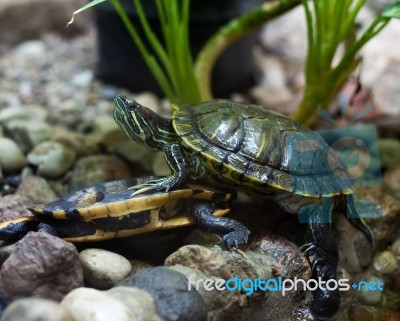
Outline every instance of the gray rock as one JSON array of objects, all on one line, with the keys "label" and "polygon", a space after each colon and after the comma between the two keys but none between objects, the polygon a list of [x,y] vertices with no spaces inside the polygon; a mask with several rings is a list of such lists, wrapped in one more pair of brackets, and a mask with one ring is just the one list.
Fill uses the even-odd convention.
[{"label": "gray rock", "polygon": [[91,248],[82,251],[79,255],[82,264],[85,281],[96,289],[108,289],[129,275],[132,269],[132,267],[129,261],[121,255],[101,249]]},{"label": "gray rock", "polygon": [[390,251],[383,251],[378,254],[374,257],[373,264],[375,270],[380,273],[384,275],[390,275],[397,271],[399,268],[399,264],[396,259],[396,256]]},{"label": "gray rock", "polygon": [[11,195],[7,195],[3,197],[0,196],[0,221],[6,221],[15,219],[24,216],[32,216],[31,212],[26,207],[30,205],[31,201],[26,197],[21,196],[19,195],[13,194]]},{"label": "gray rock", "polygon": [[45,44],[42,41],[38,40],[32,40],[30,41],[26,41],[15,47],[14,52],[15,56],[20,59],[33,59],[33,60],[37,59],[41,57],[45,54],[46,50]]},{"label": "gray rock", "polygon": [[67,147],[60,143],[51,141],[47,141],[41,143],[35,147],[28,155],[28,161],[32,164],[37,166],[37,173],[41,176],[54,179],[59,177],[66,173],[67,170],[70,169],[74,162],[76,157],[76,153],[71,149]]},{"label": "gray rock", "polygon": [[56,126],[54,135],[52,139],[55,142],[61,143],[61,144],[69,149],[73,150],[77,156],[84,156],[97,153],[100,151],[100,146],[94,144],[88,139],[88,135],[78,132],[66,129],[65,127],[60,126]]},{"label": "gray rock", "polygon": [[112,180],[122,179],[135,176],[133,172],[128,164],[116,156],[106,155],[93,155],[81,158],[76,162],[70,183],[70,191],[71,191],[90,185]]},{"label": "gray rock", "polygon": [[138,103],[152,110],[157,113],[159,113],[161,108],[160,105],[160,103],[157,97],[154,93],[148,92],[142,92],[142,93],[135,95],[134,98]]},{"label": "gray rock", "polygon": [[154,299],[147,291],[143,290],[133,287],[117,286],[105,292],[111,297],[116,299],[125,304],[131,311],[135,316],[135,320],[148,321],[161,321],[161,319],[156,312]]},{"label": "gray rock", "polygon": [[131,308],[129,307],[123,302],[109,295],[105,292],[88,288],[79,288],[72,291],[67,295],[64,298],[61,303],[61,307],[67,310],[73,316],[74,320],[81,321],[108,321],[112,320],[125,321],[140,321],[136,317],[136,313],[132,312]]},{"label": "gray rock", "polygon": [[5,125],[5,130],[8,135],[16,142],[23,152],[27,153],[35,146],[43,142],[51,139],[54,134],[54,128],[46,122],[41,120],[37,120],[33,121],[28,119],[12,120]]},{"label": "gray rock", "polygon": [[86,69],[72,76],[71,82],[74,86],[79,88],[81,89],[88,88],[92,81],[93,77],[93,71],[90,69]]},{"label": "gray rock", "polygon": [[29,198],[33,204],[45,204],[53,201],[58,198],[57,194],[55,193],[46,180],[41,177],[37,176],[28,176],[23,180],[16,193],[17,195],[21,195],[22,197]]},{"label": "gray rock", "polygon": [[67,310],[62,307],[57,303],[53,301],[45,299],[35,298],[26,298],[17,300],[10,304],[6,309],[1,319],[3,321],[22,321],[20,320],[29,321],[75,321]]},{"label": "gray rock", "polygon": [[135,274],[138,270],[145,268],[149,268],[154,266],[150,264],[149,263],[133,259],[131,259],[130,262],[132,269],[131,274]]},{"label": "gray rock", "polygon": [[232,291],[226,290],[220,291],[214,288],[212,291],[205,288],[205,282],[211,282],[206,280],[211,280],[214,287],[221,285],[225,285],[225,280],[221,278],[215,277],[202,272],[200,270],[181,265],[174,265],[169,267],[174,270],[185,275],[188,279],[188,286],[198,291],[204,300],[208,313],[208,320],[229,320],[234,315],[241,313],[241,309],[246,305],[246,296],[238,291]]},{"label": "gray rock", "polygon": [[21,170],[25,166],[27,162],[26,158],[16,143],[12,140],[4,137],[0,137],[0,164],[2,171],[6,172],[17,172]]},{"label": "gray rock", "polygon": [[160,316],[162,320],[168,321],[177,320],[190,320],[194,321],[207,320],[207,313],[205,304],[200,294],[196,291],[189,291],[186,277],[180,273],[164,267],[156,267],[152,268],[139,270],[136,274],[127,278],[118,284],[122,286],[133,286],[147,291],[154,297],[157,312]]},{"label": "gray rock", "polygon": [[81,264],[79,260],[77,251],[73,245],[47,233],[43,232],[30,232],[19,242],[10,256],[3,264],[0,271],[0,295],[7,300],[14,300],[19,298],[32,296],[51,299],[59,302],[64,296],[72,290],[83,285],[83,273]]}]

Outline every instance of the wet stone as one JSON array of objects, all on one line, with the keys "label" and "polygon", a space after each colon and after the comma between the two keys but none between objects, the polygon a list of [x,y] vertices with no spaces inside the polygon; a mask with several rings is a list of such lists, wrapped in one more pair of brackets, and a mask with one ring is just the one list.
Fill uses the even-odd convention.
[{"label": "wet stone", "polygon": [[67,170],[70,169],[74,162],[76,157],[76,153],[71,149],[67,147],[60,143],[52,141],[48,141],[40,144],[35,147],[28,155],[28,162],[36,166],[38,175],[45,177],[54,179],[59,177],[66,173]]},{"label": "wet stone", "polygon": [[[376,305],[380,303],[382,299],[382,291],[372,291],[368,289],[368,287],[362,285],[361,287],[360,285],[360,291],[356,291],[357,295],[361,301],[365,304],[370,305]],[[365,277],[361,279],[366,283],[375,282],[378,284],[378,282],[384,283],[383,280],[377,277],[373,276],[368,276],[370,277]]]},{"label": "wet stone", "polygon": [[81,158],[76,162],[70,183],[70,192],[86,186],[96,184],[107,181],[122,179],[135,176],[133,172],[128,164],[116,156],[106,155],[94,155]]},{"label": "wet stone", "polygon": [[18,242],[14,250],[10,256],[3,264],[0,271],[0,295],[7,300],[14,300],[19,298],[32,296],[50,299],[59,301],[68,293],[72,290],[83,285],[83,273],[81,264],[76,249],[73,245],[47,233],[43,232],[29,232],[22,240]]},{"label": "wet stone", "polygon": [[154,299],[147,291],[136,288],[135,287],[117,286],[105,292],[111,297],[116,299],[123,303],[130,309],[132,314],[135,315],[135,320],[157,321],[161,321],[161,320],[156,311]]},{"label": "wet stone", "polygon": [[85,281],[96,289],[106,289],[110,288],[118,282],[128,276],[132,269],[132,267],[129,261],[121,255],[109,251],[93,248],[82,250],[79,255],[82,264]]},{"label": "wet stone", "polygon": [[[239,314],[246,304],[246,296],[238,291],[230,291],[226,289],[221,291],[216,288],[219,286],[225,286],[225,280],[217,277],[211,276],[197,269],[190,268],[182,265],[174,265],[169,268],[185,275],[188,279],[188,286],[198,291],[203,299],[207,308],[208,314],[208,320],[230,320],[235,315]],[[204,282],[211,282],[206,280],[211,280],[213,283],[208,285]],[[210,285],[210,289],[205,288]]]},{"label": "wet stone", "polygon": [[398,260],[400,260],[400,239],[398,239],[394,242],[393,243],[391,247],[391,252],[395,255]]},{"label": "wet stone", "polygon": [[136,317],[129,307],[124,304],[124,302],[112,297],[105,292],[88,288],[77,288],[66,295],[60,305],[65,309],[73,316],[74,320],[81,321],[108,321],[112,320],[125,321],[137,321],[142,320]]},{"label": "wet stone", "polygon": [[374,260],[373,265],[376,271],[382,273],[380,274],[388,275],[393,274],[397,270],[399,269],[399,265],[394,254],[392,252],[388,251],[383,251],[374,257]]},{"label": "wet stone", "polygon": [[5,131],[18,145],[24,153],[28,152],[35,146],[43,142],[51,139],[55,131],[54,127],[46,122],[41,120],[37,120],[33,121],[28,119],[24,120],[15,120],[8,122],[5,126]]},{"label": "wet stone", "polygon": [[12,140],[4,137],[0,137],[0,165],[2,169],[5,173],[16,172],[20,171],[26,164],[27,162],[26,158],[16,143]]},{"label": "wet stone", "polygon": [[31,201],[26,197],[14,194],[12,195],[7,195],[3,197],[0,196],[0,221],[7,221],[24,216],[32,216],[31,212],[26,207],[29,206]]},{"label": "wet stone", "polygon": [[37,176],[27,176],[22,182],[17,190],[16,194],[31,200],[31,204],[45,204],[53,201],[57,199],[58,197],[54,190],[50,186],[46,180],[41,177]]},{"label": "wet stone", "polygon": [[166,258],[165,263],[166,266],[170,266],[178,264],[194,269],[200,270],[207,275],[217,277],[224,279],[229,279],[233,276],[227,264],[221,256],[217,254],[205,247],[198,245],[187,245],[182,247],[172,254]]},{"label": "wet stone", "polygon": [[133,286],[148,291],[154,298],[157,312],[163,320],[167,321],[178,320],[185,320],[198,321],[207,320],[207,313],[205,304],[200,294],[196,291],[188,291],[188,281],[186,277],[180,273],[165,267],[156,267],[152,268],[139,270],[136,274],[125,279],[118,284],[122,286]]},{"label": "wet stone", "polygon": [[51,300],[36,298],[23,298],[15,301],[8,306],[3,315],[1,320],[4,321],[49,321],[75,321],[67,310],[62,307],[57,303]]}]

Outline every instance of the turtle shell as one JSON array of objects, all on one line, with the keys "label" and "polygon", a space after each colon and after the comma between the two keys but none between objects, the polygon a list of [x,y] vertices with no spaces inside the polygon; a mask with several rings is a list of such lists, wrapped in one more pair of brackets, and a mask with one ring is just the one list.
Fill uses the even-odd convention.
[{"label": "turtle shell", "polygon": [[308,196],[332,195],[340,193],[350,193],[351,189],[344,170],[339,165],[335,156],[323,138],[315,132],[309,130],[297,122],[278,113],[266,109],[260,106],[238,103],[227,100],[215,100],[192,105],[174,106],[173,125],[176,132],[182,139],[185,149],[192,155],[199,155],[202,160],[202,165],[206,166],[209,174],[222,178],[225,184],[230,183],[254,190],[261,191],[269,187]]},{"label": "turtle shell", "polygon": [[96,241],[145,233],[157,230],[179,227],[194,224],[194,220],[190,215],[191,200],[196,199],[212,200],[216,206],[214,216],[225,216],[229,211],[226,204],[235,196],[229,192],[206,187],[194,182],[189,182],[180,188],[166,192],[154,192],[144,193],[132,196],[133,190],[129,188],[160,177],[142,177],[133,179],[118,180],[86,187],[71,193],[53,202],[40,206],[36,206],[30,209],[38,221],[47,223],[55,229],[60,237],[73,242]]}]

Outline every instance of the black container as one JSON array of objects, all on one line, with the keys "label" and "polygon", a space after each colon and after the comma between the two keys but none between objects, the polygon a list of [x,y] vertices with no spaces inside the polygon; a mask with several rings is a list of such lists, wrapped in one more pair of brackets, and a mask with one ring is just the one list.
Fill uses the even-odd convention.
[{"label": "black container", "polygon": [[[159,87],[113,7],[109,3],[105,2],[96,7],[96,22],[98,30],[99,63],[97,73],[98,77],[105,82],[125,87],[135,92],[148,90],[163,95]],[[256,33],[253,32],[242,38],[226,49],[214,66],[212,78],[212,89],[215,97],[228,97],[231,92],[244,92],[253,85],[253,69],[254,71],[252,48],[256,40]],[[190,38],[191,50],[195,57],[206,42],[218,29],[230,20],[264,1],[260,0],[218,0],[208,3],[198,0],[192,0],[190,12]],[[149,22],[155,34],[161,40],[161,32],[153,0],[144,0],[142,4]],[[121,0],[120,2],[127,12],[139,32],[142,31],[131,0],[127,1]]]}]

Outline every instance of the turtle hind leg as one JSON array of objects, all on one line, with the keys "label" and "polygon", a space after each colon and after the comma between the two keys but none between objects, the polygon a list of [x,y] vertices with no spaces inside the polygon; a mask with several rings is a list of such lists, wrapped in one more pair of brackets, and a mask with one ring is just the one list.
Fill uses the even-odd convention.
[{"label": "turtle hind leg", "polygon": [[222,236],[223,242],[229,249],[237,249],[241,245],[247,243],[250,232],[244,225],[232,219],[224,217],[214,217],[213,214],[214,210],[214,206],[211,202],[203,201],[197,201],[192,208],[192,213],[196,222],[203,228],[210,232],[215,233]]}]

